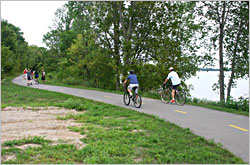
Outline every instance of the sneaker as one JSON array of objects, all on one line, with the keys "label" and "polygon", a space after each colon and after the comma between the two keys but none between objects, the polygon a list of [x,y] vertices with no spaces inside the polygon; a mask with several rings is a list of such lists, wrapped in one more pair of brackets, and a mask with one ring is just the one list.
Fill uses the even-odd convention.
[{"label": "sneaker", "polygon": [[129,94],[129,98],[132,98],[134,96],[131,94]]},{"label": "sneaker", "polygon": [[175,103],[175,100],[171,100],[171,103]]}]

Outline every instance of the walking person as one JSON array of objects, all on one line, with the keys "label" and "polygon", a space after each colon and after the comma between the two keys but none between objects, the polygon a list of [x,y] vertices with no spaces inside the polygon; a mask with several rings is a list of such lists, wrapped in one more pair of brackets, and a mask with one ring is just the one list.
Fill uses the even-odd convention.
[{"label": "walking person", "polygon": [[169,70],[170,72],[164,82],[163,85],[165,85],[169,79],[171,79],[172,85],[172,101],[170,102],[175,103],[175,91],[179,85],[180,85],[181,81],[178,75],[174,70],[173,67],[170,67]]},{"label": "walking person", "polygon": [[42,71],[42,81],[45,82],[45,72],[43,68]]},{"label": "walking person", "polygon": [[23,73],[23,78],[24,80],[27,79],[27,69],[26,67]]},{"label": "walking person", "polygon": [[38,77],[39,79],[39,75],[37,71],[35,71],[34,75],[35,73],[35,84],[39,85],[37,84],[39,84]]},{"label": "walking person", "polygon": [[31,73],[30,69],[28,69],[27,74],[27,83],[28,87],[30,85],[32,85],[32,80]]},{"label": "walking person", "polygon": [[32,68],[30,72],[31,74],[31,85],[33,85],[34,77],[34,70]]}]

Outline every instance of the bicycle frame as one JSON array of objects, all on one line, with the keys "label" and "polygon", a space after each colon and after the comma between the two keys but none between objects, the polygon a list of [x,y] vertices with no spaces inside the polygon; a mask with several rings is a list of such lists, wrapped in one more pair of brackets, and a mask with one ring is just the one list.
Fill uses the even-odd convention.
[{"label": "bicycle frame", "polygon": [[[158,92],[161,96],[161,98],[162,102],[166,104],[169,103],[172,98],[172,89],[173,91],[172,87],[167,87],[169,88],[164,87],[160,87],[160,88],[156,90],[160,92]],[[185,92],[180,92],[180,90],[176,89],[175,90],[175,99],[177,103],[177,104],[182,105],[184,104],[186,99]],[[178,99],[181,98],[185,100],[181,100],[181,102],[179,102],[180,100]]]},{"label": "bicycle frame", "polygon": [[[140,108],[142,103],[141,98],[141,96],[135,92],[136,88],[137,88],[139,87],[134,87],[132,90],[133,95],[132,96],[131,98],[129,92],[127,88],[129,86],[125,85],[124,88],[124,94],[123,98],[125,105],[129,106],[128,105],[130,104],[130,100],[132,97],[132,101],[133,101],[136,108]],[[139,98],[139,103],[138,101]],[[128,101],[125,101],[126,100]]]}]

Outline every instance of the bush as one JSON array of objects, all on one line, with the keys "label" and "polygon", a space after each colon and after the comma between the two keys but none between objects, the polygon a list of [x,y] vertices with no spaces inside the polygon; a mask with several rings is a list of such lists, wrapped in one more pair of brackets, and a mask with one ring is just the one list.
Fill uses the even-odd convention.
[{"label": "bush", "polygon": [[160,99],[160,96],[157,92],[153,91],[146,91],[148,92],[143,92],[142,96],[145,97],[147,97],[155,99]]},{"label": "bush", "polygon": [[244,111],[249,112],[249,100],[250,99],[241,97],[237,100],[231,97],[225,102],[223,101],[211,101],[202,99],[202,100],[197,98],[189,99],[188,97],[187,102],[191,102],[197,104],[211,105],[219,107],[225,107],[231,109]]},{"label": "bush", "polygon": [[192,102],[193,100],[193,103],[198,103],[199,101],[199,99],[197,98],[193,98]]},{"label": "bush", "polygon": [[79,111],[80,110],[86,110],[86,107],[84,102],[80,100],[75,100],[71,98],[67,100],[63,103],[60,105],[62,106],[69,109],[75,109]]},{"label": "bush", "polygon": [[5,104],[1,104],[1,109],[3,109],[7,107],[7,105]]},{"label": "bush", "polygon": [[249,99],[247,98],[240,97],[238,100],[238,101],[234,99],[231,97],[230,97],[225,104],[226,107],[235,109],[244,111],[249,112]]},{"label": "bush", "polygon": [[71,85],[82,85],[83,84],[83,80],[79,79],[76,79],[72,77],[70,77],[65,80],[63,80],[66,84]]}]

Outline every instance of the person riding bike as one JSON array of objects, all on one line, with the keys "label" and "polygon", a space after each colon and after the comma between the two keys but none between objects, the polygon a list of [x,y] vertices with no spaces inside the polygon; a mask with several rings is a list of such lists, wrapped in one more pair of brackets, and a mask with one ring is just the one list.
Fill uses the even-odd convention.
[{"label": "person riding bike", "polygon": [[169,70],[170,72],[165,80],[163,84],[163,86],[166,84],[169,79],[171,79],[172,85],[172,101],[170,102],[175,103],[175,91],[177,88],[181,83],[181,81],[177,73],[175,72],[173,67],[170,67]]},{"label": "person riding bike", "polygon": [[135,93],[138,94],[139,82],[138,84],[137,76],[135,75],[133,70],[130,70],[129,74],[130,73],[126,79],[123,84],[124,85],[126,84],[129,79],[130,81],[130,85],[129,83],[128,89],[127,89],[130,95],[131,98],[133,94],[132,93],[133,88],[136,87],[138,88],[135,89]]}]

